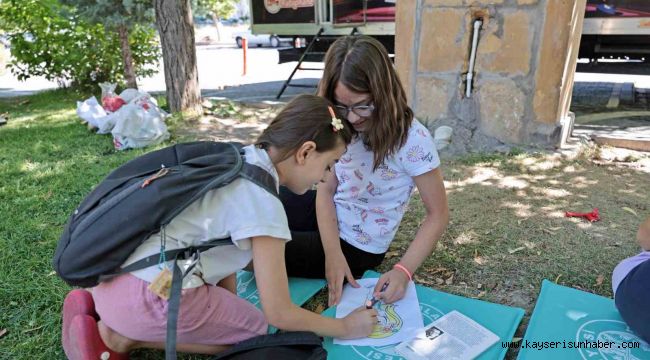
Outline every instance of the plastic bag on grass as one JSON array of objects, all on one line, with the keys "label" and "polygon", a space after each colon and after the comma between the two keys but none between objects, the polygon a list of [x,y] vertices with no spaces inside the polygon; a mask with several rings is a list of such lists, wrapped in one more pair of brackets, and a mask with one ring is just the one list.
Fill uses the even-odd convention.
[{"label": "plastic bag on grass", "polygon": [[106,111],[110,112],[114,112],[127,103],[125,100],[115,94],[115,89],[117,85],[112,83],[100,83],[99,85],[102,90],[101,101],[102,101],[102,105]]},{"label": "plastic bag on grass", "polygon": [[78,101],[77,104],[77,115],[91,126],[97,128],[100,119],[106,117],[107,114],[103,107],[98,103],[97,99],[94,96],[82,102]]},{"label": "plastic bag on grass", "polygon": [[117,150],[122,150],[130,148],[138,148],[156,144],[161,142],[169,138],[169,133],[164,122],[167,114],[156,106],[153,102],[143,99],[139,101],[132,101],[128,104],[122,107],[119,112],[120,116],[111,132],[114,139],[114,145]]}]

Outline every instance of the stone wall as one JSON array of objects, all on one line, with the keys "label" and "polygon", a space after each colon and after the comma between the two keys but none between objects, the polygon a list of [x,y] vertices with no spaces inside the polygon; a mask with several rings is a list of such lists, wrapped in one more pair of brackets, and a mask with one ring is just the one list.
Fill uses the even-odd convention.
[{"label": "stone wall", "polygon": [[[397,2],[396,31],[396,66],[417,117],[432,130],[441,125],[449,125],[455,129],[451,147],[452,153],[491,149],[507,144],[533,145],[547,147],[556,146],[562,142],[562,127],[566,122],[586,0],[401,0]],[[476,58],[472,92],[469,98],[465,96],[466,80],[469,64],[474,19],[482,19]]]}]

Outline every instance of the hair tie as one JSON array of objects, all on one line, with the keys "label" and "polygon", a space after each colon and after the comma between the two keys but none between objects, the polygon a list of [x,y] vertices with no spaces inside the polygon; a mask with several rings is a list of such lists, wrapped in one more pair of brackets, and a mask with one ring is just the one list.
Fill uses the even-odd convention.
[{"label": "hair tie", "polygon": [[331,106],[328,106],[328,109],[332,118],[331,124],[333,128],[333,131],[336,132],[344,128],[344,126],[341,120],[336,117],[336,113],[335,112]]}]

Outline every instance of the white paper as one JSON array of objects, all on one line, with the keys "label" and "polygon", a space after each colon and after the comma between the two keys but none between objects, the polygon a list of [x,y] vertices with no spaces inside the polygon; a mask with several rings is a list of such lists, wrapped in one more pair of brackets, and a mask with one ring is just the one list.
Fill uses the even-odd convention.
[{"label": "white paper", "polygon": [[[374,306],[378,311],[378,323],[370,336],[366,338],[349,340],[335,339],[333,344],[367,346],[383,346],[398,343],[412,338],[423,326],[422,316],[417,297],[414,282],[409,282],[404,298],[392,304],[385,304],[380,301]],[[336,318],[343,318],[355,309],[365,305],[366,301],[372,298],[374,288],[378,280],[376,277],[357,280],[361,288],[355,288],[348,284],[344,287],[341,300],[336,310]]]},{"label": "white paper", "polygon": [[399,344],[395,349],[399,354],[410,360],[469,360],[475,358],[499,340],[498,336],[488,330],[468,317],[456,311],[452,311],[420,330],[414,339]]}]

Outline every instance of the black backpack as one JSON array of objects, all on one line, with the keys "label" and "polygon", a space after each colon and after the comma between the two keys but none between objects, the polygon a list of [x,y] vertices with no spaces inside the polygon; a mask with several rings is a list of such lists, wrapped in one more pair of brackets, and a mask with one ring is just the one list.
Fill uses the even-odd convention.
[{"label": "black backpack", "polygon": [[[213,239],[199,246],[165,251],[137,261],[123,268],[119,268],[139,245],[154,233],[162,230],[179,213],[210,190],[224,186],[239,178],[246,178],[278,197],[275,181],[269,173],[259,167],[245,162],[241,143],[194,142],[175,145],[152,152],[131,160],[110,173],[82,202],[70,217],[55,251],[53,265],[58,275],[69,284],[74,286],[91,287],[97,285],[100,281],[157,264],[162,255],[167,259],[198,259],[199,253],[216,246],[232,244],[231,239]],[[168,310],[167,340],[167,359],[175,359],[176,327],[183,274],[175,260]],[[189,274],[190,268],[184,272]]]},{"label": "black backpack", "polygon": [[211,360],[327,360],[327,352],[322,345],[322,339],[312,332],[280,332],[275,334],[262,335],[246,340],[234,345],[233,347],[215,356]]}]

